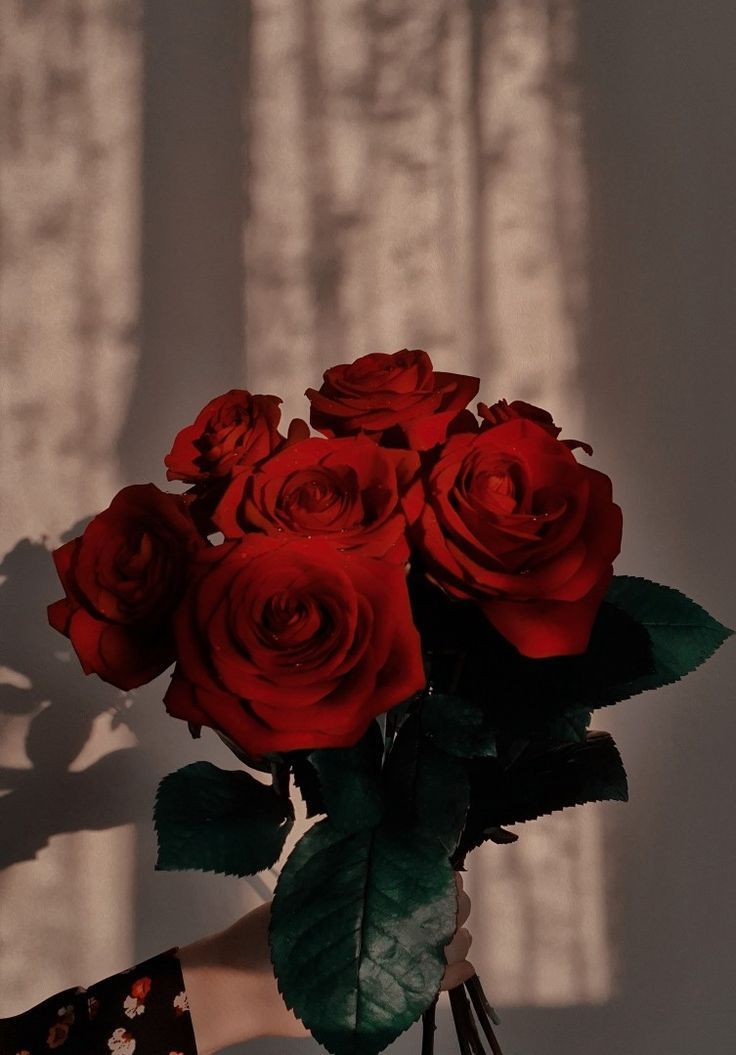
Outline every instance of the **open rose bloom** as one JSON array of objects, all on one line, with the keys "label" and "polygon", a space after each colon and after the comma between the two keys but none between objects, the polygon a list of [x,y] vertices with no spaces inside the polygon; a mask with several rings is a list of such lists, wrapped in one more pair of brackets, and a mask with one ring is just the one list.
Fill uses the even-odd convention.
[{"label": "open rose bloom", "polygon": [[[444,968],[443,950],[454,932],[458,896],[453,876],[470,850],[487,840],[504,844],[518,837],[506,827],[588,801],[627,798],[625,770],[611,737],[589,729],[594,710],[682,677],[706,659],[730,633],[683,594],[640,578],[613,575],[623,530],[609,477],[592,465],[589,444],[564,438],[550,411],[521,401],[478,402],[480,379],[435,370],[426,351],[405,349],[392,354],[377,353],[327,369],[321,387],[307,390],[311,419],[282,425],[279,397],[234,390],[214,399],[175,437],[164,464],[182,493],[170,494],[149,483],[127,487],[75,538],[53,554],[65,595],[48,608],[51,625],[68,637],[84,669],[128,692],[172,668],[164,705],[196,735],[209,726],[246,765],[231,772],[198,762],[164,778],[155,804],[160,866],[250,875],[276,864],[293,820],[292,781],[315,821],[283,865],[273,905],[270,948],[283,997],[323,1046],[336,1055],[372,1055],[424,1014],[424,1051],[431,1051],[434,1005]],[[461,1051],[500,1050],[478,978],[450,995]]]}]

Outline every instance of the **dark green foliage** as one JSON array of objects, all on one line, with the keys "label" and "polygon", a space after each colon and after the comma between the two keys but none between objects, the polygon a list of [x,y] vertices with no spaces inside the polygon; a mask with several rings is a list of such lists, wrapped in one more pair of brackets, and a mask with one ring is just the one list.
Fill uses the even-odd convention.
[{"label": "dark green foliage", "polygon": [[336,827],[346,831],[375,825],[380,818],[383,808],[380,781],[380,774],[383,751],[383,739],[378,723],[373,721],[360,741],[352,747],[314,750],[308,754],[306,761],[316,776],[321,808],[320,812],[325,812]]},{"label": "dark green foliage", "polygon": [[448,855],[452,854],[461,835],[469,803],[469,785],[465,764],[459,759],[440,750],[423,734],[419,717],[415,713],[405,721],[396,737],[384,771],[384,784],[388,819],[392,824],[411,829],[417,827],[435,836],[445,848]]},{"label": "dark green foliage", "polygon": [[460,696],[439,693],[425,696],[420,703],[420,713],[423,732],[436,746],[447,753],[460,757],[496,756],[496,739],[488,709]]},{"label": "dark green foliage", "polygon": [[707,659],[731,633],[696,604],[677,591],[642,579],[624,576],[615,578],[595,622],[585,654],[536,660],[522,656],[489,625],[475,604],[454,600],[416,574],[409,577],[415,617],[431,659],[430,680],[436,692],[458,695],[481,706],[489,713],[489,723],[501,737],[519,737],[542,741],[564,741],[583,738],[591,711],[679,679]]},{"label": "dark green foliage", "polygon": [[158,870],[194,869],[240,876],[252,875],[274,864],[278,859],[293,821],[291,803],[274,793],[272,788],[243,771],[224,771],[207,762],[196,762],[169,774],[159,784],[154,811],[154,822],[158,838]]},{"label": "dark green foliage", "polygon": [[524,657],[489,625],[477,607],[471,603],[454,600],[417,576],[410,584],[415,602],[414,613],[421,630],[425,647],[430,651],[430,680],[436,692],[456,694],[482,707],[499,737],[546,741],[584,737],[590,710],[620,698],[626,684],[653,671],[649,633],[625,612],[609,603],[601,606],[586,654],[537,660]]},{"label": "dark green foliage", "polygon": [[335,1055],[373,1055],[386,1047],[421,1015],[438,991],[444,969],[444,948],[454,932],[457,901],[452,872],[445,852],[436,840],[421,834],[380,825],[348,833],[337,829],[328,819],[318,822],[297,844],[282,871],[274,896],[270,936],[272,956],[280,989],[286,1002],[306,1024],[318,1042]]},{"label": "dark green foliage", "polygon": [[619,699],[676,681],[695,669],[708,659],[733,632],[721,624],[700,606],[677,590],[635,576],[615,576],[607,597],[609,602],[643,627],[648,634],[651,642],[652,662],[651,669],[628,681]]},{"label": "dark green foliage", "polygon": [[310,762],[310,751],[293,751],[286,756],[291,767],[295,783],[305,803],[308,818],[327,813],[321,792],[319,777],[316,771]]},{"label": "dark green foliage", "polygon": [[474,764],[471,779],[472,797],[466,828],[461,841],[461,852],[465,853],[488,838],[498,841],[495,837],[498,827],[532,820],[543,815],[588,802],[611,800],[626,801],[628,797],[626,774],[618,751],[609,733],[589,732],[584,743],[568,743],[546,747],[531,746],[506,768],[496,760],[483,760]]}]

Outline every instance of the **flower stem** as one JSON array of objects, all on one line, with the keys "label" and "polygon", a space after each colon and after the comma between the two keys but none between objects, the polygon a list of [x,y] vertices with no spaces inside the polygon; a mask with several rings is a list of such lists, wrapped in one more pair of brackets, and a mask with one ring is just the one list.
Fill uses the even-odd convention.
[{"label": "flower stem", "polygon": [[422,1038],[421,1055],[434,1055],[434,1043],[436,1027],[436,1017],[437,997],[435,997],[431,1004],[424,1013],[422,1017]]},{"label": "flower stem", "polygon": [[287,803],[290,799],[290,769],[288,763],[280,762],[273,762],[271,766],[272,785],[275,793],[281,799]]},{"label": "flower stem", "polygon": [[470,1003],[462,985],[457,987],[458,994],[463,1016],[466,1022],[471,1049],[475,1055],[485,1055],[485,1049],[477,1030]]},{"label": "flower stem", "polygon": [[491,1006],[486,997],[481,984],[477,976],[473,976],[465,985],[482,1030],[491,1048],[493,1055],[504,1055],[490,1021],[498,1024],[499,1020],[495,1011]]},{"label": "flower stem", "polygon": [[449,997],[455,1028],[459,1044],[460,1055],[476,1055],[471,1047],[467,1022],[463,1015],[463,1010],[461,1000],[458,1000],[458,989],[449,990]]},{"label": "flower stem", "polygon": [[479,976],[475,974],[465,983],[475,1007],[478,1003],[490,1020],[496,1025],[500,1024],[500,1018],[495,1009],[491,1006],[483,989]]}]

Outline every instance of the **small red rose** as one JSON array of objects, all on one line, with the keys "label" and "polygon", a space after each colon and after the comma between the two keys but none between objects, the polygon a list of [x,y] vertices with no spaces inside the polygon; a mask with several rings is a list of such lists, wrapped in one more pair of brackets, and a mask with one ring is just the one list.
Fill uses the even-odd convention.
[{"label": "small red rose", "polygon": [[404,349],[393,354],[377,353],[366,355],[349,364],[342,364],[326,370],[320,390],[308,389],[306,393],[311,403],[311,425],[320,432],[331,437],[365,433],[385,446],[414,449],[418,451],[427,450],[444,440],[450,430],[461,420],[467,406],[478,392],[479,379],[464,375],[435,371],[427,352]]},{"label": "small red rose", "polygon": [[405,518],[400,502],[399,462],[417,457],[409,453],[384,450],[364,436],[335,439],[314,437],[284,448],[261,463],[251,474],[238,476],[232,481],[215,511],[214,522],[227,538],[235,538],[252,531],[278,536],[320,537],[340,549],[373,557],[405,562],[408,556]]},{"label": "small red rose", "polygon": [[276,751],[352,745],[361,737],[373,718],[421,690],[425,682],[419,638],[412,617],[403,567],[341,552],[321,540],[282,539],[250,534],[234,545],[219,548],[227,554],[217,561],[212,550],[179,609],[175,621],[179,659],[165,701],[169,713],[188,721],[217,728],[252,757]]},{"label": "small red rose", "polygon": [[272,395],[251,395],[248,391],[234,389],[210,401],[200,412],[193,423],[179,432],[165,461],[168,480],[179,480],[200,485],[209,481],[229,477],[235,470],[253,465],[276,449],[284,441],[278,430],[281,416],[281,399]]},{"label": "small red rose", "polygon": [[189,559],[205,545],[192,522],[185,498],[162,492],[152,484],[127,486],[116,495],[108,508],[90,521],[83,534],[57,549],[53,556],[66,596],[48,607],[49,624],[70,639],[86,674],[96,673],[104,680],[126,691],[150,681],[174,662],[172,614],[186,587]]},{"label": "small red rose", "polygon": [[612,563],[620,549],[622,524],[620,508],[612,502],[610,479],[601,473],[579,464],[567,446],[553,437],[545,427],[525,417],[517,417],[479,433],[454,436],[448,440],[422,482],[418,481],[407,496],[406,506],[414,540],[431,578],[455,597],[477,601],[490,622],[525,655],[536,658],[579,653],[586,649],[593,621],[612,577]]}]

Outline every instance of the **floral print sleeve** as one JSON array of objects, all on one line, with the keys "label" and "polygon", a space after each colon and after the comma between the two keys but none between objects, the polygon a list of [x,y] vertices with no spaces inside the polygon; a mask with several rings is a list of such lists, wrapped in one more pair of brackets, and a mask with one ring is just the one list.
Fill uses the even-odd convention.
[{"label": "floral print sleeve", "polygon": [[0,1021],[0,1055],[197,1055],[195,1039],[177,949],[170,949],[130,969],[101,981],[86,989],[69,989],[50,998],[23,1014]]}]

